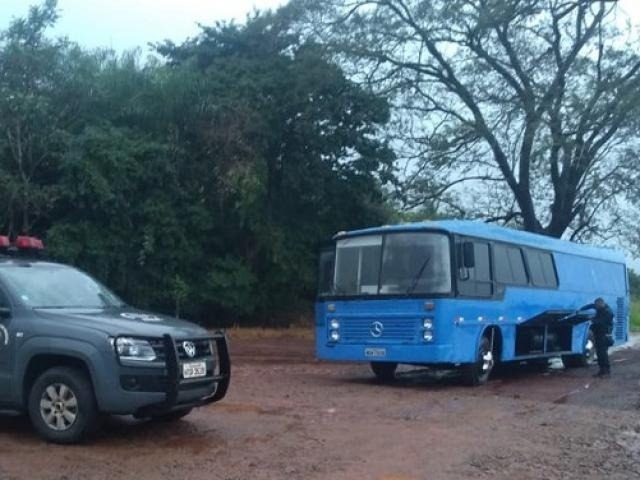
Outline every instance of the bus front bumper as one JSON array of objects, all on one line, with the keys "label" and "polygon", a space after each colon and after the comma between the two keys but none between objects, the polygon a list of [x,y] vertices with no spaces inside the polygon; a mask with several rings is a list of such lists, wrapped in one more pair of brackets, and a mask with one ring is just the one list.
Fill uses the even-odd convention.
[{"label": "bus front bumper", "polygon": [[463,357],[459,348],[455,356],[456,349],[450,344],[357,344],[335,343],[332,344],[320,344],[316,346],[317,356],[320,360],[341,361],[371,362],[373,361],[403,363],[408,364],[456,364],[470,362],[474,359]]}]

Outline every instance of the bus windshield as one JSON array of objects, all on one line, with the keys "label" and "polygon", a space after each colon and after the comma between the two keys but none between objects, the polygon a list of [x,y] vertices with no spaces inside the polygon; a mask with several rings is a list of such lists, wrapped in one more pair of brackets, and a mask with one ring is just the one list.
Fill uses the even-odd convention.
[{"label": "bus windshield", "polygon": [[338,296],[436,294],[448,294],[451,290],[451,262],[449,241],[447,235],[436,233],[413,232],[409,233],[392,233],[384,235],[370,235],[337,240],[333,288],[331,294]]}]

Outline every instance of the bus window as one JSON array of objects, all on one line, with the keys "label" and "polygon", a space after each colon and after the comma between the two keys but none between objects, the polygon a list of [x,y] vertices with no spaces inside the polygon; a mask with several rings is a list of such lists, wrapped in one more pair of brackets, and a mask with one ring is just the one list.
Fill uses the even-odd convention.
[{"label": "bus window", "polygon": [[382,235],[349,238],[337,241],[335,279],[335,293],[339,295],[349,295],[378,294],[380,259],[382,244]]},{"label": "bus window", "polygon": [[319,265],[319,287],[318,294],[321,296],[331,294],[333,287],[333,278],[335,259],[335,251],[334,247],[323,249],[320,254]]},{"label": "bus window", "polygon": [[460,295],[467,296],[482,296],[480,297],[492,296],[493,292],[493,287],[491,277],[491,273],[489,251],[489,243],[474,241],[474,249],[475,265],[471,268],[460,268],[459,271],[462,274],[458,276],[458,291]]},{"label": "bus window", "polygon": [[521,249],[516,247],[509,246],[501,244],[496,244],[494,248],[494,255],[495,277],[496,281],[508,285],[526,285],[528,282]]},{"label": "bus window", "polygon": [[535,250],[527,249],[526,253],[532,284],[539,287],[556,288],[558,283],[551,253]]},{"label": "bus window", "polygon": [[338,296],[361,295],[376,295],[447,294],[451,292],[451,261],[449,240],[447,236],[439,233],[412,233],[395,233],[384,236],[384,252],[382,246],[382,236],[363,236],[338,240],[336,247],[335,286],[333,293]]},{"label": "bus window", "polygon": [[405,233],[388,235],[385,240],[382,264],[380,293],[387,294],[445,294],[451,292],[451,265],[449,241],[445,235],[429,233]]}]

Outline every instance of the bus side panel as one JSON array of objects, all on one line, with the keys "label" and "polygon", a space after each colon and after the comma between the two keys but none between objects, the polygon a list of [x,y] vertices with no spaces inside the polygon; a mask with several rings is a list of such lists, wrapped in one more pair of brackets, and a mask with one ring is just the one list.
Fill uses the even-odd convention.
[{"label": "bus side panel", "polygon": [[598,297],[602,297],[614,312],[614,323],[613,334],[616,345],[622,344],[628,340],[629,324],[629,298],[626,275],[626,268],[624,264],[559,253],[554,254],[556,262],[560,284],[560,292],[564,294],[567,299],[573,298],[577,299],[572,304],[577,308],[592,303]]},{"label": "bus side panel", "polygon": [[[500,328],[503,346],[501,356],[502,361],[516,360],[523,357],[516,349],[518,332],[528,320],[550,311],[573,311],[593,302],[596,297],[603,297],[615,312],[614,337],[617,345],[627,340],[629,307],[625,265],[561,253],[554,253],[559,284],[557,289],[506,286],[501,297],[491,298],[391,299],[367,299],[318,302],[316,306],[316,346],[318,357],[322,359],[346,361],[390,361],[402,363],[446,364],[467,363],[475,360],[475,352],[480,336],[490,325]],[[570,327],[570,352],[582,353],[590,322],[586,322]],[[422,338],[422,323],[425,318],[432,318],[434,324],[433,341],[425,342]],[[332,318],[340,322],[341,338],[337,343],[329,341],[329,322]],[[553,355],[560,352],[546,350],[546,343],[541,350],[534,350],[524,357]],[[386,330],[380,337],[376,338],[370,332],[374,322],[380,322]],[[433,310],[424,309],[427,304],[433,305]]]}]

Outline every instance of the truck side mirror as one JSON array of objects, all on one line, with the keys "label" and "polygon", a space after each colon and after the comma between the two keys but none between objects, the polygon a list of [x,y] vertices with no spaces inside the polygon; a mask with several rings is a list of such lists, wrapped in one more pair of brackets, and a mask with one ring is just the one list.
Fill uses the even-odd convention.
[{"label": "truck side mirror", "polygon": [[467,241],[458,244],[458,256],[459,268],[475,268],[475,255],[474,246],[473,242]]}]

